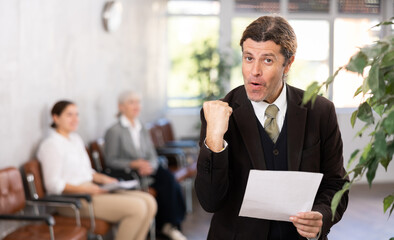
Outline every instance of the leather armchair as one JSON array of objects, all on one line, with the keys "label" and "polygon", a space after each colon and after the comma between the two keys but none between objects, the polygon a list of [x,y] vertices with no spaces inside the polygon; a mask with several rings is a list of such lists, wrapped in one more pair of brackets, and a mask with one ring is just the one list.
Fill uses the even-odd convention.
[{"label": "leather armchair", "polygon": [[[28,190],[27,194],[29,200],[34,202],[41,201],[51,200],[52,201],[69,201],[74,199],[79,200],[84,199],[89,205],[89,209],[90,217],[82,217],[80,221],[82,226],[89,230],[89,238],[93,238],[102,239],[106,234],[110,232],[112,226],[110,223],[100,219],[95,218],[94,215],[91,196],[87,194],[74,194],[52,195],[47,195],[45,189],[41,171],[41,167],[40,162],[36,159],[34,159],[29,161],[23,165],[24,180]],[[75,223],[75,219],[65,216],[55,215],[55,221],[64,224],[71,224]]]},{"label": "leather armchair", "polygon": [[85,228],[78,226],[74,223],[73,225],[69,224],[65,225],[56,222],[53,216],[46,214],[42,215],[28,214],[18,215],[18,213],[24,210],[27,204],[21,176],[19,170],[13,167],[11,167],[0,170],[0,220],[15,221],[26,221],[43,222],[40,224],[31,224],[19,227],[6,235],[2,240],[20,240],[24,239],[35,240],[82,240],[87,238],[87,232]]}]

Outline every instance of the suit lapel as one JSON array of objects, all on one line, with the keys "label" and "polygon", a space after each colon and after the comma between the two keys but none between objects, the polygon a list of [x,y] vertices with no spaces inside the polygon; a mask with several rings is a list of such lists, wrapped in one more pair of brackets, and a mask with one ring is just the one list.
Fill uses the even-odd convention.
[{"label": "suit lapel", "polygon": [[287,124],[288,130],[287,136],[288,166],[288,171],[298,171],[300,165],[303,145],[305,132],[307,112],[307,109],[301,105],[302,101],[301,96],[297,95],[292,87],[286,84],[287,88]]},{"label": "suit lapel", "polygon": [[233,116],[246,147],[247,151],[252,162],[253,167],[256,169],[265,170],[266,168],[264,156],[262,147],[261,143],[261,139],[257,125],[257,122],[253,108],[250,102],[247,97],[245,89],[237,96],[235,96],[235,104],[233,112]]}]

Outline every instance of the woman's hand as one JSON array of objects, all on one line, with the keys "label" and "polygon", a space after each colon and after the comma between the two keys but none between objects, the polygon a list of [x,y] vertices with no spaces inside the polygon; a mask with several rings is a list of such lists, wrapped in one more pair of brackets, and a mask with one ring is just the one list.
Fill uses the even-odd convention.
[{"label": "woman's hand", "polygon": [[92,182],[88,182],[80,185],[76,185],[66,184],[65,189],[64,187],[63,193],[70,194],[90,194],[92,195],[105,193],[109,191],[107,191],[101,188],[96,184]]},{"label": "woman's hand", "polygon": [[85,192],[92,195],[106,193],[107,191],[101,188],[96,184],[90,184],[82,187],[84,187],[85,188],[84,192]]},{"label": "woman's hand", "polygon": [[148,176],[152,174],[153,173],[153,169],[149,161],[148,161],[144,159],[136,159],[138,160],[131,161],[130,166],[133,169],[137,170],[139,174],[139,175],[144,176]]},{"label": "woman's hand", "polygon": [[119,181],[115,178],[108,176],[104,174],[98,173],[94,173],[93,176],[93,182],[94,182],[98,184],[107,184],[117,182]]}]

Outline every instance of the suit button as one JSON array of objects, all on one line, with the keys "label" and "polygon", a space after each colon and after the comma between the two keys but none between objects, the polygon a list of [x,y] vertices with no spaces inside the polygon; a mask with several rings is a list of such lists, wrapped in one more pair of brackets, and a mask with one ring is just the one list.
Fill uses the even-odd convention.
[{"label": "suit button", "polygon": [[279,150],[275,149],[274,148],[273,153],[276,157],[279,153]]}]

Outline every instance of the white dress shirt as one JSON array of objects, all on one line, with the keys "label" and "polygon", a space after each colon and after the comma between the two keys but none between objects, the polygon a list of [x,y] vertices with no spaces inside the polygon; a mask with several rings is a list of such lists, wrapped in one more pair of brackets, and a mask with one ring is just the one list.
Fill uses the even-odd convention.
[{"label": "white dress shirt", "polygon": [[[279,131],[282,129],[287,109],[286,85],[285,83],[280,94],[278,97],[272,104],[275,104],[278,108],[279,110],[277,114],[276,120],[278,125]],[[256,116],[263,127],[266,119],[265,112],[267,108],[270,104],[264,101],[258,102],[251,101]]]},{"label": "white dress shirt", "polygon": [[133,142],[135,147],[137,150],[141,150],[140,132],[142,128],[142,126],[141,122],[137,119],[134,120],[134,127],[131,123],[128,119],[128,118],[123,115],[121,115],[120,118],[120,123],[123,127],[128,128],[129,131]]},{"label": "white dress shirt", "polygon": [[46,191],[50,194],[59,194],[63,192],[66,184],[75,185],[79,185],[93,180],[93,175],[94,171],[91,166],[90,160],[83,142],[80,136],[75,133],[70,133],[68,139],[54,130],[51,130],[49,136],[41,143],[37,153],[37,157],[41,164]]}]

